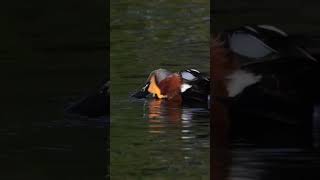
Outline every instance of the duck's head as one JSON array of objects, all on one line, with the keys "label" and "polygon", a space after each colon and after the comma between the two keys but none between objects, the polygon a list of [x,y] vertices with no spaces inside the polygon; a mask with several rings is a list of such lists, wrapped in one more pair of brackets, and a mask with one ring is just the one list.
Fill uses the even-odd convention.
[{"label": "duck's head", "polygon": [[172,99],[180,96],[180,93],[182,81],[179,74],[177,73],[173,73],[167,70],[163,69],[158,69],[151,72],[145,84],[139,91],[132,95],[133,97],[141,99],[142,98],[146,98],[146,97],[151,94],[154,98],[155,97],[159,99]]}]

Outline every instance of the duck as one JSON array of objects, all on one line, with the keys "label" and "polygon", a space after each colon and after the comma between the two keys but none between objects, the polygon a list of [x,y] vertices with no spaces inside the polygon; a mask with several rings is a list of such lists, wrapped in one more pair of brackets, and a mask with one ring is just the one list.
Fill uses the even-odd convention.
[{"label": "duck", "polygon": [[[289,85],[288,83],[294,84],[293,81],[288,81],[288,78],[297,76],[298,79],[305,78],[310,78],[319,65],[319,60],[303,46],[303,42],[299,42],[295,36],[291,38],[290,35],[279,28],[269,25],[247,25],[242,27],[224,31],[220,33],[212,40],[211,55],[211,66],[212,78],[215,85],[220,84],[225,87],[220,90],[220,96],[233,98],[240,94],[248,87],[263,82],[265,86],[268,84],[279,88],[279,82]],[[219,90],[214,93],[219,93]]]},{"label": "duck", "polygon": [[[320,97],[320,69],[318,57],[304,46],[305,39],[292,35],[277,27],[270,25],[246,25],[241,27],[221,32],[215,35],[211,43],[211,73],[212,87],[211,91],[212,97],[212,105],[215,114],[230,123],[224,123],[231,125],[232,133],[236,134],[240,132],[247,135],[251,138],[257,137],[258,134],[266,133],[260,137],[264,137],[281,132],[286,132],[294,134],[299,133],[301,139],[294,139],[298,142],[306,142],[312,139],[312,129],[314,106],[319,103]],[[214,119],[215,123],[219,124],[219,119]],[[276,138],[281,138],[275,135]]]},{"label": "duck", "polygon": [[151,72],[146,82],[143,87],[131,96],[139,99],[146,98],[149,96],[151,96],[156,99],[163,99],[169,101],[173,101],[185,104],[203,104],[207,105],[210,94],[210,81],[208,77],[203,73],[195,69],[188,69],[177,72],[171,72],[165,69],[160,68],[155,70]]}]

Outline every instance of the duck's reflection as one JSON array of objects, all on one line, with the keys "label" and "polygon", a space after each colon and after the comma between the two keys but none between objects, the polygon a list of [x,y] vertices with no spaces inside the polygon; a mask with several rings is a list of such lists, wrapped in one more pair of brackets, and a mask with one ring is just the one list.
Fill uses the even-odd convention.
[{"label": "duck's reflection", "polygon": [[164,122],[160,120],[166,120],[170,123],[179,124],[180,121],[182,116],[182,112],[180,102],[171,101],[167,101],[159,99],[152,99],[146,103],[148,103],[148,117],[150,124],[151,127],[157,127],[156,124],[159,123]]},{"label": "duck's reflection", "polygon": [[[207,123],[209,126],[209,113],[207,109],[201,108],[197,108],[183,107],[180,102],[168,101],[156,99],[151,99],[146,102],[145,115],[149,123],[149,133],[163,133],[170,129],[174,127],[178,130],[183,134],[187,134],[193,132],[191,128],[196,128],[196,126],[201,126],[201,124]],[[181,139],[189,139],[192,137],[186,137],[182,136]],[[206,132],[209,133],[209,131]]]},{"label": "duck's reflection", "polygon": [[[145,102],[145,117],[148,123],[148,131],[154,142],[162,143],[157,147],[155,151],[158,151],[165,147],[165,151],[169,153],[156,153],[156,156],[161,156],[161,159],[171,159],[174,154],[180,157],[182,161],[190,161],[200,163],[207,162],[208,170],[209,168],[209,113],[207,109],[203,108],[196,108],[184,107],[178,102],[155,99],[151,99]],[[198,157],[207,155],[207,158],[200,158]]]}]

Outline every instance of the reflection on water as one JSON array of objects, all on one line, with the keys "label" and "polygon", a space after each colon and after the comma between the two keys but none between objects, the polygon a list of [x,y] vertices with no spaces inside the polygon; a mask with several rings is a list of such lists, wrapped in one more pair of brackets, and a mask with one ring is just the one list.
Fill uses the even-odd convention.
[{"label": "reflection on water", "polygon": [[171,102],[160,100],[153,99],[147,102],[148,108],[146,112],[145,117],[148,121],[149,131],[150,134],[154,134],[158,136],[157,138],[163,138],[168,137],[169,132],[173,138],[173,133],[176,139],[179,139],[181,142],[181,150],[189,151],[193,151],[200,147],[201,148],[209,148],[209,121],[208,119],[209,113],[207,109],[197,108],[191,108],[183,107],[175,102]]},{"label": "reflection on water", "polygon": [[[145,117],[148,123],[148,131],[154,140],[159,141],[168,145],[168,143],[173,145],[174,151],[175,153],[179,153],[186,160],[191,160],[201,162],[206,160],[196,159],[198,150],[201,154],[201,149],[209,149],[209,113],[206,109],[198,108],[188,108],[182,107],[178,104],[174,102],[169,102],[161,100],[154,100],[154,99],[147,102],[148,109],[146,111]],[[164,155],[161,153],[157,155],[159,156]],[[165,156],[161,157],[165,159]]]},{"label": "reflection on water", "polygon": [[[115,124],[110,131],[119,131],[126,127],[125,133],[117,136],[113,136],[112,143],[118,145],[119,142],[124,147],[118,150],[113,150],[113,160],[114,164],[111,164],[111,177],[122,179],[123,175],[117,173],[121,172],[124,173],[132,179],[142,176],[148,179],[180,179],[185,178],[194,179],[209,178],[209,111],[203,108],[199,108],[181,107],[181,104],[162,100],[151,99],[140,102],[132,101],[130,106],[134,107],[134,113],[138,111],[140,115],[135,117],[131,116],[131,120],[136,122],[127,123],[119,125]],[[121,109],[130,113],[131,110]],[[117,120],[124,120],[124,118],[119,119],[118,116]]]}]

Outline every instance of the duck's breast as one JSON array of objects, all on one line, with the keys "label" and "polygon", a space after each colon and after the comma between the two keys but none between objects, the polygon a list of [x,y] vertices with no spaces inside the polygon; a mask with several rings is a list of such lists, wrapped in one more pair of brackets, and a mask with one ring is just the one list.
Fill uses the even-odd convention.
[{"label": "duck's breast", "polygon": [[179,75],[177,74],[173,74],[164,79],[159,83],[159,87],[163,95],[167,95],[167,98],[170,99],[176,99],[181,100],[181,87],[182,81]]}]

